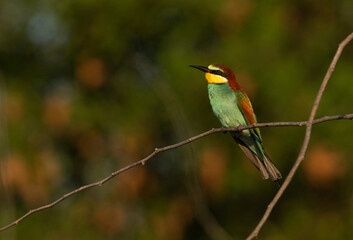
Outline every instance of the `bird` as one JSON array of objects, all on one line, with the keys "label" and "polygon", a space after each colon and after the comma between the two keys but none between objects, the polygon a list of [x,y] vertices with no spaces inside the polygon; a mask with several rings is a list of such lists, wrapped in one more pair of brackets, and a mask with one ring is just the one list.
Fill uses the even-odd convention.
[{"label": "bird", "polygon": [[[195,68],[205,73],[205,77],[208,83],[208,95],[213,112],[220,121],[222,126],[226,128],[235,128],[241,126],[245,126],[257,123],[257,119],[250,101],[246,93],[241,87],[237,81],[233,72],[228,66],[219,64],[212,64],[207,67],[195,65],[190,65],[189,67]],[[265,152],[261,135],[259,128],[254,128],[241,131],[242,132],[229,132],[244,153],[251,161],[256,168],[260,171],[263,179],[270,179],[280,186],[280,180],[282,176],[280,172],[275,166],[266,152]]]}]

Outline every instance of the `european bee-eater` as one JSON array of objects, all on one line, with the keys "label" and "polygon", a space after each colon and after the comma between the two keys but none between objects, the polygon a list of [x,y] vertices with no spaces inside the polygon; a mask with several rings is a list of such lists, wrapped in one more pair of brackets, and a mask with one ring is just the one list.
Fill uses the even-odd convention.
[{"label": "european bee-eater", "polygon": [[[203,71],[208,82],[208,94],[213,111],[221,123],[223,127],[237,127],[257,123],[257,120],[250,101],[247,95],[236,80],[234,73],[230,68],[224,65],[216,64],[212,64],[207,67],[192,65],[189,66]],[[240,132],[231,132],[231,135],[245,154],[252,162],[257,169],[261,172],[263,178],[266,179],[269,177],[279,185],[279,179],[282,178],[281,174],[274,165],[265,151],[263,144],[259,128],[248,129]]]}]

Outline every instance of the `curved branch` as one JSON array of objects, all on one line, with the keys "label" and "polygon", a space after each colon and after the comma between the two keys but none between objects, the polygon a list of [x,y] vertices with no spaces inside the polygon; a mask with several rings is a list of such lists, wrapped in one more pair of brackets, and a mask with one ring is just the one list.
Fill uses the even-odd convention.
[{"label": "curved branch", "polygon": [[[16,225],[23,220],[31,215],[35,213],[52,207],[56,205],[66,199],[80,192],[94,187],[98,187],[120,174],[126,171],[139,165],[143,165],[149,160],[159,153],[180,147],[212,134],[221,132],[230,131],[241,131],[253,128],[272,127],[295,126],[307,126],[308,122],[304,121],[299,122],[282,122],[260,123],[247,126],[243,126],[236,128],[215,128],[185,140],[178,143],[166,146],[161,148],[157,148],[150,154],[146,157],[136,162],[126,166],[112,173],[108,176],[101,180],[87,185],[82,186],[66,194],[54,201],[46,205],[31,210],[13,222],[1,228],[0,227],[0,232],[12,227]],[[328,121],[346,119],[350,120],[353,119],[353,113],[349,114],[330,116],[326,116],[316,120],[312,121],[312,124],[316,124]]]},{"label": "curved branch", "polygon": [[274,207],[291,181],[299,166],[304,159],[305,155],[310,139],[312,126],[314,123],[314,118],[316,114],[322,95],[331,76],[335,68],[337,62],[344,48],[353,38],[353,31],[340,43],[333,59],[322,82],[319,90],[316,97],[308,120],[306,124],[306,128],[305,137],[299,154],[292,168],[289,173],[278,192],[276,194],[273,199],[268,206],[263,216],[253,231],[248,237],[247,240],[250,240],[258,236],[259,231],[267,220]]}]

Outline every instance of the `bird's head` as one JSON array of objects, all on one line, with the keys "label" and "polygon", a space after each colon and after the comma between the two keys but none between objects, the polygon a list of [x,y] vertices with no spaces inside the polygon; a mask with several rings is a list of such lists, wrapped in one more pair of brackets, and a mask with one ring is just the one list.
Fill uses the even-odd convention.
[{"label": "bird's head", "polygon": [[228,67],[224,65],[218,64],[212,64],[207,67],[194,65],[190,65],[190,67],[192,67],[202,71],[205,72],[205,76],[209,84],[224,84],[228,83],[231,88],[234,89],[241,89],[239,85],[236,81],[235,75],[234,74],[232,70]]}]

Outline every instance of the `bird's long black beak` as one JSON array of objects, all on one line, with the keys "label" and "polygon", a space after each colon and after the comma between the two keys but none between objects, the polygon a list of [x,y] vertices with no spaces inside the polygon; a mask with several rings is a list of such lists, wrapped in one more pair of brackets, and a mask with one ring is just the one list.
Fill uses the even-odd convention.
[{"label": "bird's long black beak", "polygon": [[202,66],[194,65],[189,65],[189,67],[195,68],[204,72],[210,72],[211,70],[206,67]]}]

